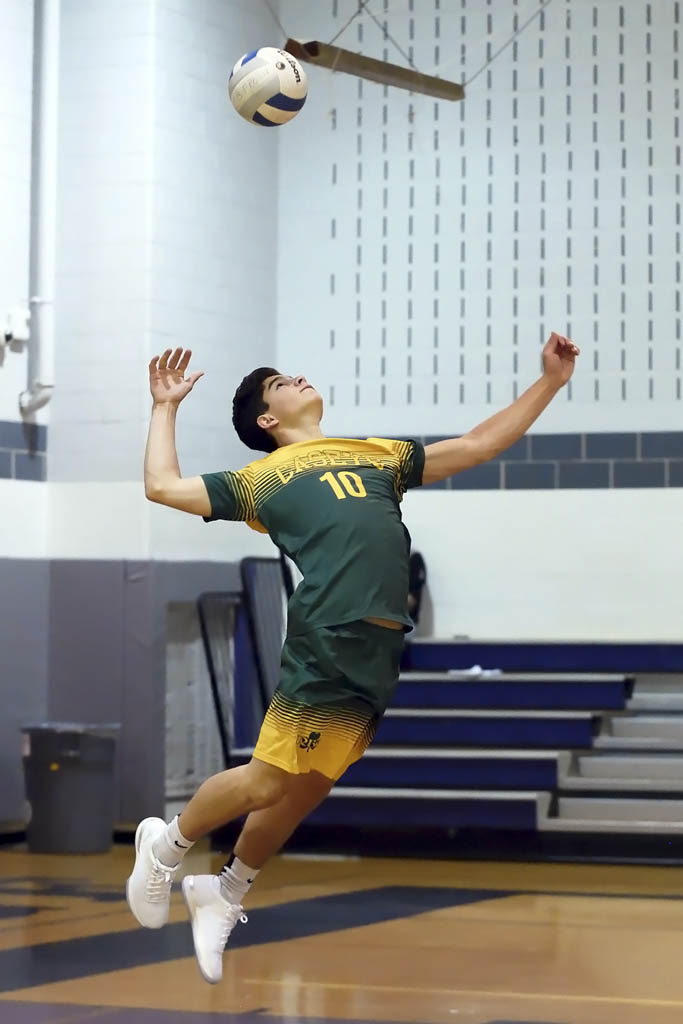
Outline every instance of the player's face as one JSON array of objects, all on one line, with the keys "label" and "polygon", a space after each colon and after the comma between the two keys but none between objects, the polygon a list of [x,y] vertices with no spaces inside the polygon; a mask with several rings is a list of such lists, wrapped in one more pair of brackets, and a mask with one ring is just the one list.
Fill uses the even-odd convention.
[{"label": "player's face", "polygon": [[317,422],[321,419],[323,404],[321,396],[303,375],[294,376],[278,375],[265,379],[263,397],[268,404],[268,412],[277,419],[280,426],[287,427],[294,427],[304,419],[317,418]]}]

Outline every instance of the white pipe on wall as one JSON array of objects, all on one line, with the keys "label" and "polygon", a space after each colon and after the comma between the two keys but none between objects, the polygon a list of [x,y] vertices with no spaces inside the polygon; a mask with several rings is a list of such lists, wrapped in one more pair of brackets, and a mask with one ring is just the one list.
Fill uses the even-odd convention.
[{"label": "white pipe on wall", "polygon": [[60,47],[60,0],[35,0],[34,20],[33,139],[31,214],[30,307],[31,313],[31,337],[28,350],[28,373],[27,390],[21,393],[19,403],[23,414],[31,413],[49,402],[54,388],[54,314],[56,243],[59,57]]}]

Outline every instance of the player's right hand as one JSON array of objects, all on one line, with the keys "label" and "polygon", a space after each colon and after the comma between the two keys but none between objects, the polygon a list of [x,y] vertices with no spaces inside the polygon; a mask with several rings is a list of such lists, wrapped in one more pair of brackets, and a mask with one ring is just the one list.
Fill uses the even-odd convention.
[{"label": "player's right hand", "polygon": [[191,350],[179,347],[174,350],[168,349],[160,356],[153,357],[149,365],[150,390],[155,404],[179,404],[193,388],[195,383],[204,375],[203,371],[197,371],[185,377],[192,354]]}]

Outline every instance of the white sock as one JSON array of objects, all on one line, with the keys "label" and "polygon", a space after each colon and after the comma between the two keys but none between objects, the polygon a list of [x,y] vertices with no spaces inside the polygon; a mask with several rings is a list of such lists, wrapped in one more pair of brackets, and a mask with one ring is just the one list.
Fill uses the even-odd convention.
[{"label": "white sock", "polygon": [[194,844],[183,836],[178,825],[178,815],[167,825],[165,830],[153,843],[152,850],[157,859],[164,865],[168,867],[175,867],[180,863],[186,853]]},{"label": "white sock", "polygon": [[221,894],[226,901],[233,904],[240,904],[260,870],[254,869],[245,864],[233,854],[218,876],[221,888]]}]

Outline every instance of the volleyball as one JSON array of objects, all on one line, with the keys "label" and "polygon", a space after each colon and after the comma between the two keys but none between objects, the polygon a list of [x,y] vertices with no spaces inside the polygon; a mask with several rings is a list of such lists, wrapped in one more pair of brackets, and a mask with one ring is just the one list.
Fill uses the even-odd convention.
[{"label": "volleyball", "polygon": [[229,96],[235,110],[249,122],[268,127],[282,125],[292,120],[303,106],[307,95],[307,76],[300,63],[288,52],[272,47],[263,47],[246,54],[236,62],[230,75],[228,86]]}]

